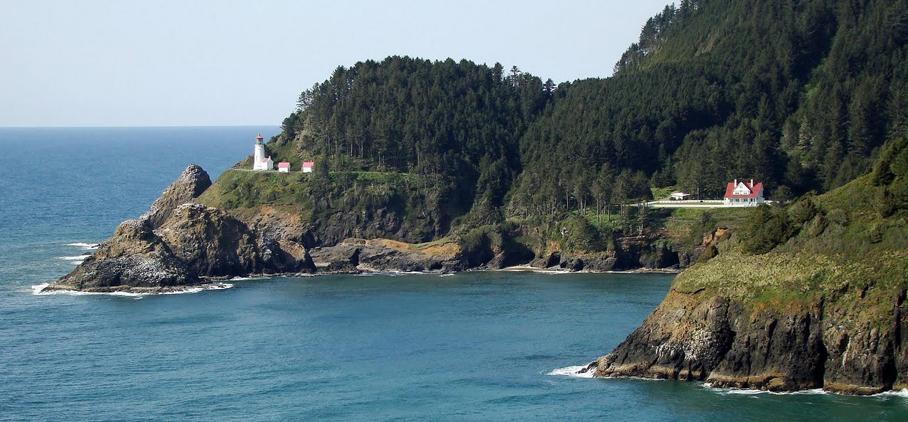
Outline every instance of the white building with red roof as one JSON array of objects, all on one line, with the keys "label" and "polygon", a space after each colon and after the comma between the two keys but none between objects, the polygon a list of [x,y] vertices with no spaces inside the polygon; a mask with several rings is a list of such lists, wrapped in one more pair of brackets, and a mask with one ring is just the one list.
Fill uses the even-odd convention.
[{"label": "white building with red roof", "polygon": [[285,173],[289,173],[290,171],[290,163],[285,161],[281,162],[279,162],[277,166],[278,170],[278,172]]},{"label": "white building with red roof", "polygon": [[746,181],[738,181],[737,179],[727,184],[724,199],[724,206],[756,206],[765,203],[763,183],[761,182],[754,183],[754,179],[750,179],[749,183]]},{"label": "white building with red roof", "polygon": [[302,172],[307,173],[312,173],[314,168],[314,161],[303,161],[301,169],[302,169]]}]

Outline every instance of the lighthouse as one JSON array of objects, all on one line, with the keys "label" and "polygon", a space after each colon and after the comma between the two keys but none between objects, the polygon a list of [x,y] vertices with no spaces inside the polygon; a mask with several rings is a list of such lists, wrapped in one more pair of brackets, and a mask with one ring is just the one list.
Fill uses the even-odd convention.
[{"label": "lighthouse", "polygon": [[263,138],[260,133],[256,138],[256,142],[254,147],[253,162],[253,170],[273,170],[273,161],[270,156],[265,158],[265,151],[263,142]]}]

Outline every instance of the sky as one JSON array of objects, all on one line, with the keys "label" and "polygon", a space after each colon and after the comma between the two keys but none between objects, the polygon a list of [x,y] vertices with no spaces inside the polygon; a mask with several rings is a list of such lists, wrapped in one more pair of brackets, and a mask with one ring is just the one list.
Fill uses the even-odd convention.
[{"label": "sky", "polygon": [[630,43],[636,40],[647,18],[659,12],[671,0],[571,0],[549,1],[476,0],[290,1],[257,0],[241,1],[194,1],[0,0],[0,126],[143,126],[278,125],[294,108],[298,93],[327,78],[336,67],[368,59],[380,60],[392,54],[434,59],[465,59],[488,64],[500,63],[558,82],[610,75],[615,62]]}]

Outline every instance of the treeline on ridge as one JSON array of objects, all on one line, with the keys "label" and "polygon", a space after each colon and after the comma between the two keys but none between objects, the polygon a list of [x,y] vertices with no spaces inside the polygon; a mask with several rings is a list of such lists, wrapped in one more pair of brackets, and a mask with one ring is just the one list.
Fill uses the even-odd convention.
[{"label": "treeline on ridge", "polygon": [[532,217],[556,216],[560,213],[649,198],[653,187],[676,187],[703,198],[721,197],[726,182],[736,177],[763,180],[772,199],[787,199],[811,191],[825,192],[867,172],[886,141],[908,134],[908,0],[821,0],[762,2],[739,0],[684,0],[677,6],[668,6],[644,25],[639,38],[619,60],[613,77],[556,84],[518,70],[449,60],[435,62],[398,56],[338,68],[329,79],[300,94],[299,109],[283,121],[283,133],[268,146],[279,154],[315,158],[334,171],[368,170],[413,173],[423,176],[428,186],[461,206],[460,214],[471,209],[485,221],[509,215]]}]

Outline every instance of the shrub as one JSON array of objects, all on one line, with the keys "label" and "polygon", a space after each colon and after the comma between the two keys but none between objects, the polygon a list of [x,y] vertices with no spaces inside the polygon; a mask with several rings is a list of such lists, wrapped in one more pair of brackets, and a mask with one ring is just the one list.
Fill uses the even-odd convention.
[{"label": "shrub", "polygon": [[823,233],[827,226],[828,222],[824,214],[817,214],[809,223],[805,225],[804,230],[807,236],[812,237],[818,237]]},{"label": "shrub", "polygon": [[839,208],[835,208],[827,213],[827,217],[830,222],[837,224],[841,226],[846,226],[848,223],[848,217],[847,213],[843,210]]},{"label": "shrub", "polygon": [[742,243],[745,250],[754,254],[762,254],[770,251],[790,238],[794,232],[791,225],[788,221],[785,209],[779,208],[772,208],[761,204],[756,211],[750,222],[744,227],[742,239]]},{"label": "shrub", "polygon": [[605,249],[599,232],[587,219],[576,215],[572,215],[563,222],[560,227],[561,241],[560,243],[563,250],[600,251]]},{"label": "shrub", "polygon": [[817,214],[819,210],[811,194],[793,203],[788,209],[788,217],[791,224],[795,226],[800,226],[807,222],[812,220]]},{"label": "shrub", "polygon": [[883,231],[879,224],[873,224],[869,230],[869,238],[871,243],[880,243],[883,238]]}]

